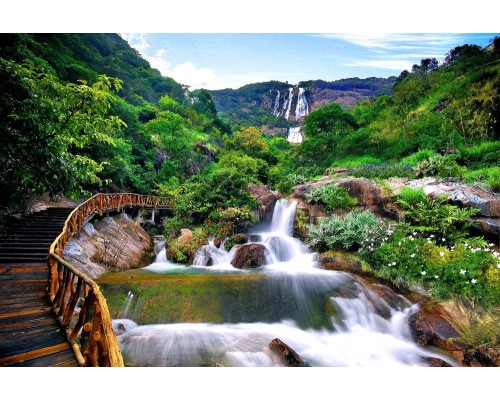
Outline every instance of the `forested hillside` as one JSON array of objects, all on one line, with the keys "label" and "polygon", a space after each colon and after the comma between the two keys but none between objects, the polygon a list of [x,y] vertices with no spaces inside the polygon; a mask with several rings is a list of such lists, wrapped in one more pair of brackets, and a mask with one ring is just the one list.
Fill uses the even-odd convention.
[{"label": "forested hillside", "polygon": [[217,117],[213,103],[206,90],[189,91],[169,77],[163,77],[117,34],[1,34],[0,39],[0,67],[2,98],[0,109],[2,149],[0,155],[0,188],[2,194],[0,205],[4,213],[21,208],[30,198],[41,194],[81,196],[96,191],[131,191],[143,193],[153,193],[159,184],[174,178],[182,181],[201,170],[213,161],[212,151],[218,146],[220,134],[226,129]]}]

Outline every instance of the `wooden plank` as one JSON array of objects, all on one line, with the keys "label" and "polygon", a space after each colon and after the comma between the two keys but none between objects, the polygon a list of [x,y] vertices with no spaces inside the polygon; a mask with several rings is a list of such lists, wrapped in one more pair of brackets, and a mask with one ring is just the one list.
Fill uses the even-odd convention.
[{"label": "wooden plank", "polygon": [[66,342],[30,351],[23,353],[1,358],[0,359],[0,366],[7,366],[33,359],[45,356],[66,350],[70,348],[69,344]]},{"label": "wooden plank", "polygon": [[52,311],[51,307],[39,307],[39,308],[28,310],[19,311],[7,313],[0,314],[0,320],[6,318],[24,315],[27,315],[39,313],[43,311]]},{"label": "wooden plank", "polygon": [[33,266],[26,266],[22,267],[12,266],[6,267],[0,266],[0,274],[24,274],[32,272],[38,272],[47,271],[48,273],[48,266],[46,265],[37,265]]},{"label": "wooden plank", "polygon": [[26,334],[14,337],[7,337],[8,340],[2,340],[0,343],[0,357],[3,358],[35,350],[53,346],[59,344],[64,343],[69,345],[67,342],[65,334],[59,331],[53,330],[52,331],[30,332],[26,333]]},{"label": "wooden plank", "polygon": [[[43,284],[47,285],[47,280],[33,279],[35,280],[26,280],[16,281],[16,282],[15,286],[24,285],[38,285]],[[11,282],[7,281],[3,281],[1,282],[0,283],[0,288],[6,287],[13,286]]]},{"label": "wooden plank", "polygon": [[0,315],[4,315],[4,314],[20,312],[24,311],[37,310],[48,306],[45,302],[37,301],[35,302],[20,303],[14,304],[0,305]]},{"label": "wooden plank", "polygon": [[54,317],[48,318],[43,318],[23,321],[10,323],[11,324],[0,325],[0,333],[5,332],[15,331],[16,330],[27,329],[33,326],[49,325],[54,323]]},{"label": "wooden plank", "polygon": [[15,323],[22,322],[39,319],[43,319],[48,318],[55,319],[55,317],[52,309],[48,310],[44,310],[30,314],[9,317],[0,319],[0,327],[9,325]]},{"label": "wooden plank", "polygon": [[71,367],[78,367],[78,363],[76,361],[74,353],[70,348],[69,350],[65,350],[44,356],[35,358],[10,365],[10,367]]}]

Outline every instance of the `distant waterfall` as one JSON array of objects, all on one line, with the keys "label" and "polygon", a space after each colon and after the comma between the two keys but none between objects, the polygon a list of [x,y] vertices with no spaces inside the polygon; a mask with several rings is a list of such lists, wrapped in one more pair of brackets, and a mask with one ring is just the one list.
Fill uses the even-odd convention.
[{"label": "distant waterfall", "polygon": [[303,136],[301,132],[300,131],[300,127],[292,127],[290,128],[289,129],[287,139],[289,142],[297,144],[302,143],[303,139]]},{"label": "distant waterfall", "polygon": [[285,114],[285,119],[289,120],[290,113],[293,97],[293,88],[289,88],[289,93],[287,107]]},{"label": "distant waterfall", "polygon": [[299,88],[298,98],[295,113],[295,120],[297,120],[301,117],[305,116],[309,114],[309,108],[305,95],[305,89],[301,88]]},{"label": "distant waterfall", "polygon": [[[291,119],[297,121],[301,118],[309,114],[309,105],[306,97],[304,88],[290,87],[287,91],[282,93],[278,90],[273,104],[273,116],[284,117],[287,121]],[[294,113],[292,113],[292,108],[295,107]]]}]

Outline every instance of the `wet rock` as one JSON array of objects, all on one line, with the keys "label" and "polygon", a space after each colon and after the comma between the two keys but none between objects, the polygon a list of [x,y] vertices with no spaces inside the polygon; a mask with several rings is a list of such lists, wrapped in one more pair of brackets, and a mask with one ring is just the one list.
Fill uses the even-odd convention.
[{"label": "wet rock", "polygon": [[464,352],[463,362],[467,365],[475,367],[496,367],[500,366],[500,347],[486,347],[475,349],[471,349]]},{"label": "wet rock", "polygon": [[431,367],[451,367],[453,366],[441,359],[433,357],[425,357],[425,359],[424,359],[428,364]]},{"label": "wet rock", "polygon": [[289,346],[283,342],[278,338],[274,338],[268,346],[271,351],[280,364],[291,367],[303,367],[307,365],[297,353]]},{"label": "wet rock", "polygon": [[231,263],[235,268],[244,269],[248,269],[257,268],[261,266],[266,264],[266,255],[267,251],[264,245],[256,243],[251,243],[242,245],[238,248],[234,257]]},{"label": "wet rock", "polygon": [[452,339],[457,337],[457,333],[448,321],[448,316],[445,312],[439,305],[430,302],[422,305],[422,310],[412,314],[409,318],[409,324],[412,335],[415,341],[422,346],[434,345],[447,350],[454,351],[464,349],[464,344]]},{"label": "wet rock", "polygon": [[260,186],[253,183],[249,183],[248,188],[251,196],[257,201],[258,205],[258,209],[256,217],[260,220],[263,220],[268,213],[274,206],[279,197],[277,191],[270,190],[268,186]]},{"label": "wet rock", "polygon": [[337,252],[329,251],[331,252],[323,253],[318,255],[318,260],[326,270],[341,270],[349,272],[362,272],[362,265],[359,259],[355,256],[351,254],[342,252]]},{"label": "wet rock", "polygon": [[239,233],[230,237],[225,243],[225,248],[228,252],[233,246],[237,245],[240,245],[248,243],[249,239],[249,235],[248,235],[244,233]]}]

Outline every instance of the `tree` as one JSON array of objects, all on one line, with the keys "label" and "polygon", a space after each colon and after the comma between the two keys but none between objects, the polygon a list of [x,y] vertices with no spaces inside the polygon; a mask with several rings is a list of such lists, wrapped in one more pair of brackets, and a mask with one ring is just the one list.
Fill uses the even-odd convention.
[{"label": "tree", "polygon": [[0,153],[0,187],[2,195],[0,201],[0,208],[18,208],[33,196],[47,192],[51,195],[62,193],[75,197],[103,184],[99,174],[105,168],[105,163],[99,163],[86,154],[89,145],[97,143],[115,144],[114,135],[125,123],[117,117],[108,115],[113,99],[112,91],[121,89],[121,80],[101,75],[95,84],[89,86],[85,81],[63,84],[53,75],[33,62],[27,62],[22,65],[0,58],[0,90],[2,94],[0,102],[0,119],[2,123],[0,134],[2,146]]}]

